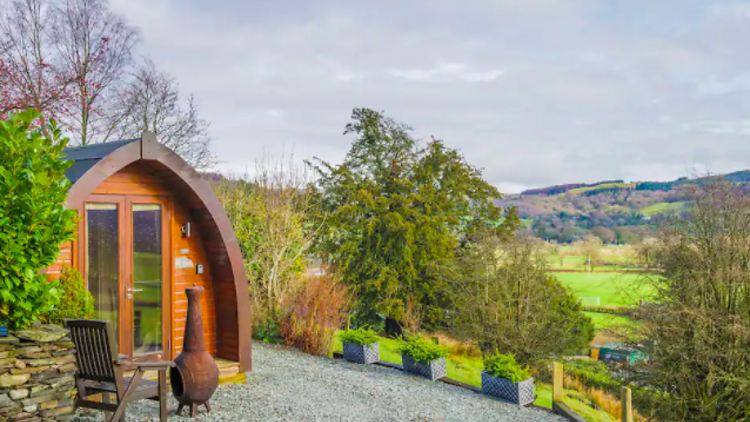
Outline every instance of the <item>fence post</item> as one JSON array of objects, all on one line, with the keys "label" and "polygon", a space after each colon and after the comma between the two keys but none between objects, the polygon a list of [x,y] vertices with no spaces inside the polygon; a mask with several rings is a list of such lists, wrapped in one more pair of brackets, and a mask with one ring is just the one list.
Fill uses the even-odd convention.
[{"label": "fence post", "polygon": [[553,402],[560,402],[564,401],[563,384],[563,367],[562,363],[558,362],[553,362]]},{"label": "fence post", "polygon": [[351,316],[348,316],[346,322],[346,331],[349,331],[350,330],[350,326]]},{"label": "fence post", "polygon": [[621,392],[621,401],[622,409],[621,422],[633,422],[632,399],[632,394],[630,388],[626,387],[622,387]]}]

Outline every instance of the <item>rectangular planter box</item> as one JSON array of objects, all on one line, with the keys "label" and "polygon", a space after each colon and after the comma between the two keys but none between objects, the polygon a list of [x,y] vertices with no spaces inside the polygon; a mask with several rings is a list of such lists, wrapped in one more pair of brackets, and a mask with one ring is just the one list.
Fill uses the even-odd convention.
[{"label": "rectangular planter box", "polygon": [[429,378],[433,381],[447,376],[447,371],[445,358],[436,359],[429,362],[425,362],[417,361],[412,357],[408,355],[402,355],[402,359],[404,371],[417,374]]},{"label": "rectangular planter box", "polygon": [[377,342],[366,345],[362,345],[345,342],[343,342],[343,354],[345,359],[352,362],[363,364],[370,364],[378,362],[380,360],[379,355],[379,345]]},{"label": "rectangular planter box", "polygon": [[515,383],[507,379],[495,377],[483,371],[481,374],[482,388],[482,392],[487,395],[505,400],[515,404],[525,406],[533,403],[535,399],[534,379],[530,378],[526,380]]}]

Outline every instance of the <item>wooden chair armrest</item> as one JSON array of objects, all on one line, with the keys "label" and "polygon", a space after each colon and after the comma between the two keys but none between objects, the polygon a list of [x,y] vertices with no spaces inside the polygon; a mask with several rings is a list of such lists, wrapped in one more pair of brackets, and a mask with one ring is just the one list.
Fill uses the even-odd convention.
[{"label": "wooden chair armrest", "polygon": [[161,361],[157,362],[128,362],[128,364],[136,367],[140,369],[152,369],[165,370],[175,366],[175,363],[172,361]]}]

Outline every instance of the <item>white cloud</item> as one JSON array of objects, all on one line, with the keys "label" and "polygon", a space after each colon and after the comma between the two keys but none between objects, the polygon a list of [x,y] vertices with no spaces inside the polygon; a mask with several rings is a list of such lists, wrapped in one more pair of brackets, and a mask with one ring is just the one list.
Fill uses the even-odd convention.
[{"label": "white cloud", "polygon": [[225,168],[252,167],[261,150],[276,155],[293,147],[299,160],[315,155],[334,162],[342,158],[352,139],[340,135],[353,107],[363,106],[381,110],[415,128],[422,139],[434,135],[462,151],[470,162],[484,168],[487,180],[509,189],[578,181],[680,177],[697,161],[716,172],[735,170],[748,164],[731,157],[750,156],[749,127],[745,121],[750,112],[750,28],[745,17],[747,5],[736,1],[630,0],[625,2],[480,0],[452,1],[393,0],[349,2],[341,0],[255,2],[183,0],[112,0],[115,7],[141,29],[143,42],[139,51],[176,76],[184,90],[194,93],[210,126],[217,153]]},{"label": "white cloud", "polygon": [[420,69],[403,69],[395,68],[386,70],[386,73],[393,77],[406,79],[411,81],[420,82],[448,82],[457,80],[471,82],[482,82],[493,81],[504,73],[499,70],[482,71],[473,69],[470,65],[459,63],[440,63],[432,68]]}]

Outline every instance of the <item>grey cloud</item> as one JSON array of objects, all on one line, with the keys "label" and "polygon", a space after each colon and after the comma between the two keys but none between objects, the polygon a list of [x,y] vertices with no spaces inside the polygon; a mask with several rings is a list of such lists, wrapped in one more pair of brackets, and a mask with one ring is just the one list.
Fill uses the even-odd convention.
[{"label": "grey cloud", "polygon": [[683,0],[654,1],[542,0],[388,1],[298,0],[256,1],[186,1],[114,0],[114,6],[143,31],[142,51],[179,79],[183,88],[194,93],[210,126],[223,169],[241,170],[252,165],[264,150],[271,155],[292,150],[299,159],[316,156],[332,161],[341,160],[350,141],[341,134],[352,107],[363,106],[384,110],[390,115],[413,126],[419,138],[435,136],[462,150],[469,161],[485,169],[486,178],[502,188],[511,189],[559,183],[619,178],[632,179],[678,178],[688,169],[702,165],[716,173],[750,167],[741,157],[750,155],[748,135],[750,16],[742,2]]}]

